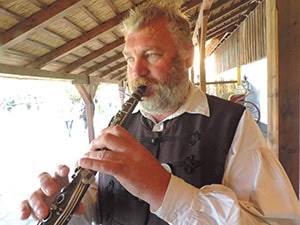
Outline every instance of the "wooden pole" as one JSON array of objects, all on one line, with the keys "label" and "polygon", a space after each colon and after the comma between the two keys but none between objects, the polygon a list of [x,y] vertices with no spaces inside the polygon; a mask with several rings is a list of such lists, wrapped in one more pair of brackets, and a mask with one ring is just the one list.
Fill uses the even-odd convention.
[{"label": "wooden pole", "polygon": [[195,40],[197,40],[197,43],[199,47],[199,56],[200,64],[199,62],[200,70],[200,87],[205,93],[206,91],[206,74],[205,70],[206,46],[207,28],[209,15],[210,13],[210,9],[212,5],[213,0],[203,0],[200,6],[200,8],[199,13],[194,32],[193,37],[193,41],[195,45]]},{"label": "wooden pole", "polygon": [[83,84],[77,84],[75,85],[82,98],[84,101],[86,109],[87,126],[88,132],[89,142],[90,142],[94,139],[95,135],[94,128],[94,119],[93,121],[94,115],[94,111],[95,107],[94,102],[94,98],[97,88],[98,85],[92,84],[87,84],[89,85]]},{"label": "wooden pole", "polygon": [[241,85],[241,70],[240,66],[237,66],[236,70],[237,72],[237,84],[238,86]]},{"label": "wooden pole", "polygon": [[268,72],[268,143],[273,151],[277,153],[281,162],[285,169],[291,181],[295,191],[299,198],[299,182],[300,180],[299,173],[300,131],[300,100],[299,92],[300,70],[300,47],[298,43],[300,43],[300,13],[299,15],[300,4],[300,0],[266,0],[267,18],[267,50]]}]

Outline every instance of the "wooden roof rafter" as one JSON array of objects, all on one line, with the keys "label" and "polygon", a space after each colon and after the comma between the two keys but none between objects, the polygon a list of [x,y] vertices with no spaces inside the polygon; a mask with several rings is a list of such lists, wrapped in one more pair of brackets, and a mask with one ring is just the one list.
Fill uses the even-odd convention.
[{"label": "wooden roof rafter", "polygon": [[98,63],[95,65],[91,67],[85,71],[82,72],[81,75],[89,75],[101,68],[105,67],[106,66],[115,61],[123,58],[123,54],[121,53],[117,53],[117,54],[113,56],[106,59],[100,63]]},{"label": "wooden roof rafter", "polygon": [[99,73],[101,74],[96,77],[103,78],[104,78],[112,73],[117,70],[127,66],[127,62],[125,61],[122,62],[117,64],[104,71],[102,71]]},{"label": "wooden roof rafter", "polygon": [[67,43],[43,56],[39,59],[28,64],[27,66],[29,67],[40,68],[40,69],[49,62],[65,55],[72,51],[73,51],[81,47],[87,42],[94,39],[99,35],[111,29],[112,29],[119,24],[123,17],[123,14],[121,14],[103,23],[93,29],[74,39],[68,42]]},{"label": "wooden roof rafter", "polygon": [[44,9],[48,6],[47,5],[41,2],[42,1],[34,0],[28,0],[37,7],[43,9]]},{"label": "wooden roof rafter", "polygon": [[[46,70],[48,75],[52,73],[51,78],[56,77],[56,74],[64,74],[77,75],[91,79],[96,82],[115,82],[126,79],[126,73],[115,77],[111,74],[117,74],[127,65],[121,51],[124,43],[120,25],[121,20],[126,16],[130,8],[138,5],[147,0],[122,0],[118,1],[108,0],[99,1],[77,0],[60,1],[56,0],[43,1],[37,0],[18,0],[20,4],[4,0],[4,5],[0,0],[0,64],[6,64],[13,68],[23,66],[25,71]],[[191,20],[191,26],[196,28],[201,4],[210,1],[211,5],[206,14],[208,15],[207,38],[221,41],[238,27],[241,19],[248,13],[249,6],[257,1],[251,0],[183,0],[182,8]],[[9,23],[1,23],[2,18],[10,19]],[[0,65],[0,73],[4,72]],[[216,44],[209,49],[215,49]],[[33,7],[31,9],[21,6]],[[109,80],[113,77],[113,81]]]},{"label": "wooden roof rafter", "polygon": [[88,62],[116,48],[124,43],[124,39],[122,38],[120,38],[116,40],[95,51],[92,52],[88,55],[82,58],[75,61],[64,68],[63,67],[62,71],[67,72],[71,72],[75,70],[75,69]]},{"label": "wooden roof rafter", "polygon": [[28,35],[41,27],[45,27],[48,24],[62,16],[69,10],[71,10],[76,7],[78,7],[78,4],[83,4],[82,0],[71,0],[67,1],[57,1],[50,5],[49,7],[39,11],[28,18],[17,24],[0,36],[1,49],[8,48],[18,42],[27,38]]},{"label": "wooden roof rafter", "polygon": [[105,0],[108,5],[114,13],[115,15],[115,16],[119,14],[117,7],[113,4],[111,0]]},{"label": "wooden roof rafter", "polygon": [[23,19],[24,18],[6,9],[0,8],[0,14],[6,15],[13,18],[18,21],[22,21]]}]

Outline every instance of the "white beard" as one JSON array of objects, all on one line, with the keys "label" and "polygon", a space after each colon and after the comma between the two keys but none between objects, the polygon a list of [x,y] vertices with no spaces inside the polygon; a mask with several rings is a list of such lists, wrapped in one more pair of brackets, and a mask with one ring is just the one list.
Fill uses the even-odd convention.
[{"label": "white beard", "polygon": [[147,97],[144,97],[140,104],[141,108],[148,113],[153,114],[159,114],[171,111],[176,109],[183,104],[187,97],[189,90],[189,86],[188,73],[187,69],[183,67],[184,63],[180,59],[179,57],[176,57],[173,62],[173,66],[168,73],[168,75],[164,81],[159,83],[146,77],[141,77],[134,80],[129,83],[130,90],[133,90],[141,84],[151,86],[153,92],[151,96]]}]

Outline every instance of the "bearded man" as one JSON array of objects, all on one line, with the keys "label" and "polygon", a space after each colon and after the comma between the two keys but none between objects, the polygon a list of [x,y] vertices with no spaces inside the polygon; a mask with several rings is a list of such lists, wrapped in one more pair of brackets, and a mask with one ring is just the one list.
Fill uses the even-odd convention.
[{"label": "bearded man", "polygon": [[[290,183],[282,167],[273,153],[268,149],[263,136],[250,114],[243,106],[207,95],[188,81],[188,68],[192,66],[193,58],[193,48],[188,20],[173,4],[167,5],[147,3],[130,12],[129,18],[124,21],[125,42],[124,55],[127,62],[129,87],[133,92],[139,85],[146,85],[147,89],[139,108],[131,117],[125,128],[118,125],[106,128],[92,142],[89,151],[78,161],[81,167],[100,172],[96,184],[89,191],[84,201],[84,216],[74,216],[70,224],[95,224],[112,225],[162,225],[171,224],[175,225],[216,224],[244,225],[271,224],[298,224],[300,212],[298,201]],[[68,173],[68,167],[60,167],[54,178],[45,172],[40,176],[41,188],[32,194],[30,198],[22,203],[22,219],[26,218],[31,214],[40,219],[46,217],[48,213],[47,199],[55,193]]]}]

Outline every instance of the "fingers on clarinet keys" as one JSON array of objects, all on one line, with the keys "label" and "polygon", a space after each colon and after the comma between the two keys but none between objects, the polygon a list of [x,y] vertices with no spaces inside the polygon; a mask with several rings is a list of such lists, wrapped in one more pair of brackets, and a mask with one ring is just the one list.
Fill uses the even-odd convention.
[{"label": "fingers on clarinet keys", "polygon": [[51,204],[49,210],[48,215],[37,224],[38,225],[44,225],[46,222],[50,221],[53,215],[53,213],[57,212],[59,205],[61,205],[64,201],[65,200],[67,187],[63,187],[60,192],[61,193],[56,196],[54,203]]},{"label": "fingers on clarinet keys", "polygon": [[71,177],[73,179],[79,175],[77,174],[80,174],[81,180],[82,183],[85,184],[91,184],[95,182],[95,177],[92,171],[87,169],[83,169],[83,168],[79,166],[80,167],[76,167],[74,173]]},{"label": "fingers on clarinet keys", "polygon": [[55,212],[57,208],[56,204],[55,206],[53,203],[50,207],[48,214],[45,218],[39,221],[37,225],[44,225],[52,219],[54,211]]},{"label": "fingers on clarinet keys", "polygon": [[91,184],[95,182],[95,176],[92,174],[90,170],[83,170],[81,173],[82,177],[81,182],[84,184]]},{"label": "fingers on clarinet keys", "polygon": [[46,222],[47,222],[51,219],[52,215],[52,210],[49,210],[49,212],[47,216],[41,221],[38,223],[38,225],[43,223]]}]

